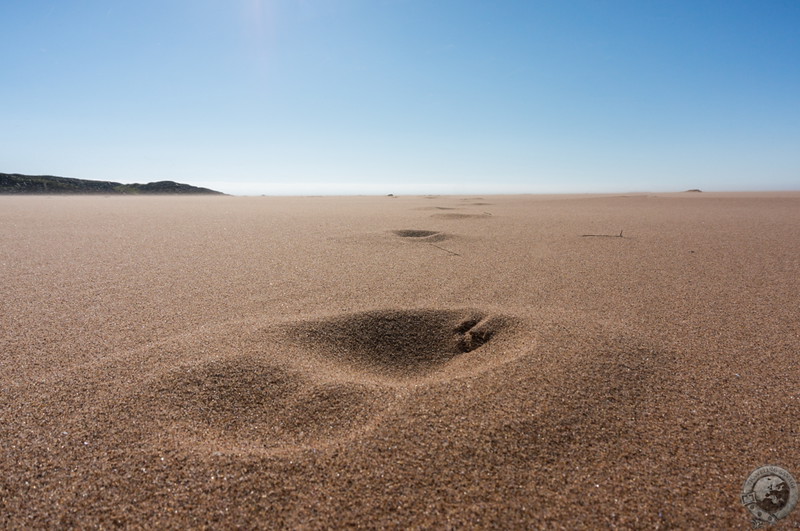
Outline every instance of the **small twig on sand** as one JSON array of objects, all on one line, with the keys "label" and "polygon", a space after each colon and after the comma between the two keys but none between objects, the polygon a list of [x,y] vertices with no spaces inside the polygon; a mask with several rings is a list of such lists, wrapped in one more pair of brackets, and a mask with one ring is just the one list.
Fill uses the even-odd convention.
[{"label": "small twig on sand", "polygon": [[623,232],[622,229],[618,235],[600,234],[583,234],[580,236],[585,237],[605,237],[622,238],[623,236]]},{"label": "small twig on sand", "polygon": [[458,256],[462,256],[461,255],[457,253],[444,248],[433,243],[430,243],[429,241],[429,245],[430,245],[446,252],[452,255]]}]

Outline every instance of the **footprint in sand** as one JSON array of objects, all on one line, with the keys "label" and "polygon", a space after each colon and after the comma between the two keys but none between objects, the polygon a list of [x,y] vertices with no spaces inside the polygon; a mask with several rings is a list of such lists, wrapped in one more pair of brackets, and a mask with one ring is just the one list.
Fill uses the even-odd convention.
[{"label": "footprint in sand", "polygon": [[340,316],[298,325],[291,331],[291,336],[317,355],[326,357],[367,375],[377,376],[391,382],[429,376],[439,368],[458,357],[476,350],[488,343],[494,336],[508,326],[508,319],[473,310],[418,310],[414,311],[386,310]]},{"label": "footprint in sand", "polygon": [[[125,413],[127,428],[139,438],[160,446],[171,444],[216,453],[284,453],[347,441],[377,425],[393,406],[400,404],[414,388],[438,383],[485,370],[509,359],[508,341],[513,341],[514,320],[476,310],[420,310],[385,310],[332,316],[327,318],[280,325],[254,332],[244,343],[253,346],[246,354],[195,358],[153,376],[126,397],[118,398],[106,414],[111,422]],[[264,352],[258,352],[259,341]]]},{"label": "footprint in sand", "polygon": [[429,230],[409,229],[403,229],[399,230],[393,230],[391,233],[402,238],[413,241],[432,242],[439,242],[451,238],[451,235],[442,232]]}]

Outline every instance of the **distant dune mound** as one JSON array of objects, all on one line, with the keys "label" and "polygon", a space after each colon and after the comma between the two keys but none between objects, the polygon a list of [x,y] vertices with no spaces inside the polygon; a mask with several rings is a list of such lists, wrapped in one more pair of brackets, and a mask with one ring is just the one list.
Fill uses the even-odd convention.
[{"label": "distant dune mound", "polygon": [[144,194],[221,194],[221,192],[171,181],[161,181],[144,184],[123,184],[118,182],[89,180],[52,176],[33,176],[18,174],[10,174],[0,173],[0,194]]}]

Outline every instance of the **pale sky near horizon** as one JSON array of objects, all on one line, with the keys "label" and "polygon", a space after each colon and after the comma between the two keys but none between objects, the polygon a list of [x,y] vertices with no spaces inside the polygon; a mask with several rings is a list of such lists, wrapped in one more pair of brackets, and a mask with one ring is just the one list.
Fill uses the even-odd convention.
[{"label": "pale sky near horizon", "polygon": [[129,183],[174,180],[234,194],[543,193],[708,190],[800,190],[800,0],[736,1],[593,0],[549,1],[389,0],[32,0],[0,0],[3,42],[0,48],[0,172],[54,175]]}]

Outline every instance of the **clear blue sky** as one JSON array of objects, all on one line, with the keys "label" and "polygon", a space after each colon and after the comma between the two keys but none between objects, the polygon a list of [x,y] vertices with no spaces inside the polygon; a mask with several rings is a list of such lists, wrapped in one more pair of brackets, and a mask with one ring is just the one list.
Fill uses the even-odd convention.
[{"label": "clear blue sky", "polygon": [[176,180],[236,194],[513,193],[715,190],[800,190],[800,1],[611,0],[493,1],[441,0],[3,0],[0,5],[3,32],[0,55],[0,172],[54,175],[125,182]]}]

